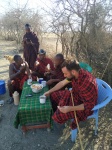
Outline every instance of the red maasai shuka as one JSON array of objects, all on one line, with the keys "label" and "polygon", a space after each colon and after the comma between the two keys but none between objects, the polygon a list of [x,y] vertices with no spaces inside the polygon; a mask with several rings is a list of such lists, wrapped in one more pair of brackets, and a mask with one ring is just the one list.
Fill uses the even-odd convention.
[{"label": "red maasai shuka", "polygon": [[22,74],[18,77],[20,78],[14,78],[16,79],[12,80],[12,83],[16,89],[21,90],[22,90],[23,85],[24,83],[28,78],[29,77],[25,74]]},{"label": "red maasai shuka", "polygon": [[[76,111],[76,115],[77,115],[78,122],[86,120],[88,116],[92,115],[93,111],[91,111],[94,106],[95,106],[97,102],[98,90],[96,80],[92,75],[92,74],[82,69],[80,69],[79,74],[79,76],[77,80],[75,79],[76,78],[72,79],[72,91],[74,100],[74,104],[75,106],[79,105],[83,103],[84,105],[84,110],[80,111]],[[52,117],[55,121],[61,124],[65,123],[67,120],[72,119],[74,118],[74,113],[75,112],[70,112],[65,114],[65,113],[60,112],[57,106],[73,106],[71,96],[70,91],[66,90],[62,91],[58,91],[51,94],[51,100],[54,110],[56,110],[53,116]],[[75,118],[74,120],[71,125],[72,130],[73,129],[77,128],[77,126],[75,120]]]},{"label": "red maasai shuka", "polygon": [[42,60],[41,61],[38,57],[37,60],[39,63],[39,64],[36,68],[35,66],[35,71],[36,71],[42,75],[44,76],[44,73],[47,71],[45,70],[48,64],[50,64],[51,71],[52,70],[54,70],[54,65],[51,59],[47,58],[45,58]]},{"label": "red maasai shuka", "polygon": [[60,81],[64,79],[64,75],[62,71],[61,66],[59,66],[55,68],[53,74],[55,75],[51,75],[51,79],[60,79]]},{"label": "red maasai shuka", "polygon": [[[23,85],[26,80],[28,79],[28,75],[24,74],[26,73],[21,73],[20,75],[13,80],[11,82],[13,86],[14,84],[15,89],[18,90],[22,90]],[[12,64],[14,65],[13,72],[16,73],[21,69],[19,67],[18,69],[15,63]]]}]

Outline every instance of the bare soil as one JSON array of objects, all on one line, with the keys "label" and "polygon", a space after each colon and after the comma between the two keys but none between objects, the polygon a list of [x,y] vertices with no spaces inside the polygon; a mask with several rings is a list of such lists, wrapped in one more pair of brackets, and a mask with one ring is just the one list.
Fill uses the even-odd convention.
[{"label": "bare soil", "polygon": [[[54,124],[54,128],[51,132],[47,132],[47,130],[45,129],[39,129],[28,131],[26,135],[22,135],[22,131],[20,126],[19,129],[15,129],[13,125],[16,113],[17,113],[18,109],[18,107],[13,104],[7,104],[6,101],[9,97],[8,93],[8,89],[5,95],[0,95],[0,100],[4,99],[5,103],[4,107],[0,107],[0,110],[2,110],[2,119],[0,122],[0,150],[80,150],[79,138],[77,138],[76,142],[72,143],[70,139],[70,130],[68,126],[67,127],[61,126],[63,125]],[[112,150],[112,102],[109,104],[99,112],[99,125],[98,136],[94,136],[94,120],[87,120],[87,121],[80,124],[80,126],[84,148],[86,150]],[[8,75],[8,69],[9,63],[4,57],[4,55],[13,55],[17,53],[16,51],[15,42],[1,41],[0,42],[0,79],[6,80],[5,81],[7,85]],[[50,41],[52,44],[52,38]],[[48,49],[50,50],[49,46],[48,44]]]}]

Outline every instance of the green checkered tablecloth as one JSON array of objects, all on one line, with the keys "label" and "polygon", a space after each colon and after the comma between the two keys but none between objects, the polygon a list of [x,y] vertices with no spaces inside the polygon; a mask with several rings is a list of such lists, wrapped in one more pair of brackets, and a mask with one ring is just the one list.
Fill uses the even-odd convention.
[{"label": "green checkered tablecloth", "polygon": [[[46,103],[44,104],[40,104],[39,99],[39,97],[45,93],[47,90],[48,92],[48,88],[47,86],[43,88],[41,92],[37,93],[33,93],[32,90],[28,84],[27,86],[27,82],[25,82],[23,87],[22,94],[20,100],[20,102],[17,115],[16,116],[14,124],[15,128],[18,128],[18,125],[22,126],[24,125],[31,124],[35,124],[41,122],[50,122],[51,124],[52,120],[51,118],[52,114],[52,108],[50,100],[50,98],[48,98],[46,99]],[[26,98],[25,96],[29,94],[31,94],[34,96]],[[35,83],[34,81],[33,83]]]}]

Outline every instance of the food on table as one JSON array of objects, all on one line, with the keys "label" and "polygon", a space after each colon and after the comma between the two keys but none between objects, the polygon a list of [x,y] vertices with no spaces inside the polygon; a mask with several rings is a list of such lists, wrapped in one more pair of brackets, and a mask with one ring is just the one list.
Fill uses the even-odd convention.
[{"label": "food on table", "polygon": [[38,90],[42,89],[42,85],[34,84],[30,87]]}]

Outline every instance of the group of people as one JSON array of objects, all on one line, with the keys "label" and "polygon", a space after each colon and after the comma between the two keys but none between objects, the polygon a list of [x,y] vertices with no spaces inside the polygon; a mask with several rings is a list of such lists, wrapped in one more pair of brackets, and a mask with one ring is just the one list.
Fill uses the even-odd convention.
[{"label": "group of people", "polygon": [[[9,76],[10,80],[8,81],[8,85],[10,96],[9,103],[12,103],[13,101],[12,93],[13,95],[14,91],[18,91],[21,95],[22,88],[25,81],[27,81],[27,79],[32,78],[33,81],[37,81],[38,78],[42,78],[47,81],[47,86],[48,84],[49,88],[53,87],[57,83],[65,78],[64,77],[64,76],[61,69],[61,65],[63,64],[64,60],[64,58],[62,54],[58,54],[54,57],[53,62],[50,58],[46,57],[46,52],[44,50],[40,50],[38,56],[37,55],[37,60],[35,61],[33,70],[30,69],[28,63],[22,59],[23,58],[19,55],[15,55],[14,58],[15,63],[10,64],[9,69]],[[47,68],[47,66],[49,63],[50,68]]]},{"label": "group of people", "polygon": [[[10,98],[8,102],[11,103],[13,102],[12,94],[16,91],[18,91],[21,95],[22,88],[24,83],[28,78],[32,78],[33,80],[37,80],[37,76],[39,78],[44,78],[47,82],[48,87],[49,85],[49,91],[43,94],[50,97],[54,113],[52,117],[55,121],[61,124],[65,123],[67,120],[75,118],[74,117],[74,111],[76,111],[78,122],[86,120],[88,116],[92,114],[92,108],[96,105],[97,101],[98,91],[97,85],[95,77],[92,76],[92,74],[85,70],[81,68],[78,62],[74,60],[74,61],[67,62],[64,58],[64,57],[61,53],[57,54],[56,55],[53,59],[53,60],[47,57],[46,55],[46,51],[42,49],[40,51],[39,48],[39,44],[37,36],[32,32],[30,30],[30,26],[31,25],[27,24],[25,26],[26,30],[26,34],[24,36],[23,40],[24,52],[24,56],[23,54],[24,59],[19,55],[15,55],[14,58],[14,63],[10,64],[9,69],[9,76],[10,80],[8,82],[8,86],[9,90]],[[71,128],[73,129],[77,128],[75,120],[71,123]],[[69,87],[69,85],[72,89],[72,91],[67,90],[65,87]],[[73,105],[71,96],[71,92],[74,100],[74,107]]]}]

